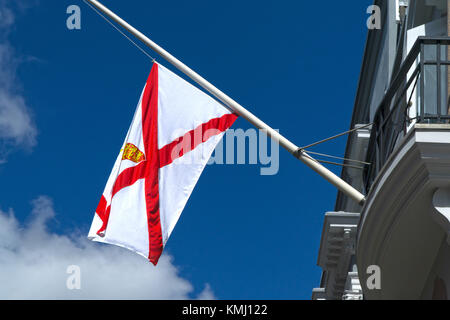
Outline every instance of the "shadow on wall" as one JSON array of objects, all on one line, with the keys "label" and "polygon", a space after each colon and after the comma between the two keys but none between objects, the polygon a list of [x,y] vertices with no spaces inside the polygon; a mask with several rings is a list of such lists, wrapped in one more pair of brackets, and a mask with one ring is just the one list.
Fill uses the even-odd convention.
[{"label": "shadow on wall", "polygon": [[434,283],[434,287],[432,296],[432,300],[448,300],[447,289],[445,281],[439,277],[436,277]]}]

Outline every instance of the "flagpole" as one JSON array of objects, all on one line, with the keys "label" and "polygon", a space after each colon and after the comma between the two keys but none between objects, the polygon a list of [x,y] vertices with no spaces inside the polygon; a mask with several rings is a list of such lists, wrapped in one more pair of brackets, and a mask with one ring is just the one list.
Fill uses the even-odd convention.
[{"label": "flagpole", "polygon": [[342,192],[358,203],[363,205],[365,201],[365,196],[318,162],[301,149],[265,123],[224,93],[210,83],[175,57],[154,42],[106,7],[97,0],[85,0],[88,2],[121,26],[179,70],[231,109],[237,114],[251,123],[257,128],[263,130],[272,139],[279,143],[285,149],[312,169],[336,187]]}]

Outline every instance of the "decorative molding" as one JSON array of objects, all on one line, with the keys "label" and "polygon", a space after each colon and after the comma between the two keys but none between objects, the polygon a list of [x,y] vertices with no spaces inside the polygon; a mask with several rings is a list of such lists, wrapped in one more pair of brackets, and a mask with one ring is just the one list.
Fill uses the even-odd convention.
[{"label": "decorative molding", "polygon": [[[450,186],[450,125],[426,125],[422,124],[414,126],[402,140],[377,177],[367,197],[367,201],[363,209],[360,225],[358,230],[357,251],[358,270],[366,270],[369,265],[381,266],[382,274],[382,290],[370,290],[363,289],[365,299],[419,299],[445,234],[443,228],[434,221],[432,214],[436,210],[433,204],[433,195],[438,188],[444,188]],[[365,283],[367,277],[366,273],[360,273],[361,283]],[[412,276],[416,281],[410,281]]]},{"label": "decorative molding", "polygon": [[318,260],[318,264],[323,270],[322,288],[314,289],[313,294],[313,299],[323,288],[323,294],[326,300],[341,300],[344,293],[352,258],[355,254],[355,245],[357,229],[360,213],[330,212],[325,215],[325,219],[323,229]]},{"label": "decorative molding", "polygon": [[346,283],[345,288],[344,294],[342,298],[344,300],[363,300],[363,293],[362,288],[359,281],[358,272],[354,271],[356,272],[349,272],[348,275]]},{"label": "decorative molding", "polygon": [[326,295],[325,288],[315,288],[313,289],[312,300],[327,300]]}]

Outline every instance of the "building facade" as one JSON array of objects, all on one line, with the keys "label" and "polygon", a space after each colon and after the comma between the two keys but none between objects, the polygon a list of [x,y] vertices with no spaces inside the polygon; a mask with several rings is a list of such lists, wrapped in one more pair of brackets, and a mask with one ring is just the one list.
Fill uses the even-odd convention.
[{"label": "building facade", "polygon": [[364,206],[360,206],[343,194],[338,193],[334,211],[325,215],[318,260],[318,265],[323,269],[319,288],[314,289],[312,298],[316,300],[385,299],[449,299],[450,292],[450,95],[450,21],[449,16],[450,0],[377,0],[373,3],[381,9],[381,29],[369,29],[351,123],[351,129],[358,129],[348,136],[345,157],[370,163],[362,168],[344,167],[341,177],[368,197]]}]

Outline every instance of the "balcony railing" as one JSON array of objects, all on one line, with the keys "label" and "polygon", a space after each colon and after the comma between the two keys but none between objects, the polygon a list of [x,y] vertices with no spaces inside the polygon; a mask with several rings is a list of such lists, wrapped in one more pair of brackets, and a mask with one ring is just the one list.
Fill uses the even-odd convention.
[{"label": "balcony railing", "polygon": [[449,92],[450,76],[449,72],[450,38],[437,38],[419,37],[400,67],[375,114],[366,160],[372,164],[364,170],[364,182],[367,193],[383,166],[384,166],[400,141],[407,133],[414,123],[450,123]]}]

